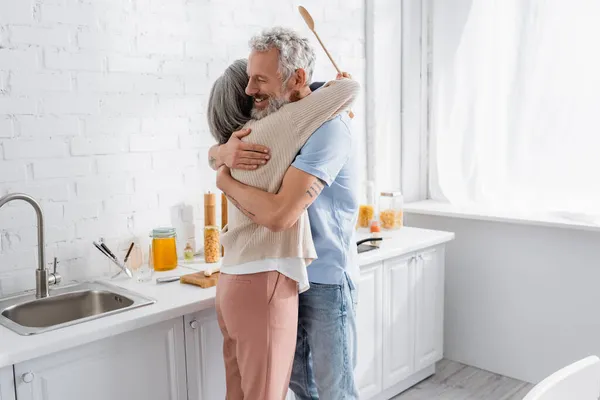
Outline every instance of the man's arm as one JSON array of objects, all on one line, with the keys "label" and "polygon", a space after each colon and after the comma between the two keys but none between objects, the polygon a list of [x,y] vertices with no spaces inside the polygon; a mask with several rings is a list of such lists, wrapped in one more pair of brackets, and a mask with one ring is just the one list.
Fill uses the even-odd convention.
[{"label": "man's arm", "polygon": [[302,212],[308,208],[316,199],[323,189],[325,184],[319,179],[294,167],[288,168],[283,180],[282,185],[278,193],[274,194],[240,183],[232,178],[228,169],[224,167],[218,170],[217,185],[220,190],[224,192],[234,205],[254,222],[267,228],[272,231],[277,232],[286,230],[293,226],[299,218]]},{"label": "man's arm", "polygon": [[253,170],[267,163],[270,157],[269,154],[270,150],[266,147],[260,145],[242,142],[241,139],[251,133],[251,129],[245,129],[233,133],[227,143],[220,145],[214,145],[209,150],[209,165],[214,171],[224,165],[230,168],[246,170]]}]

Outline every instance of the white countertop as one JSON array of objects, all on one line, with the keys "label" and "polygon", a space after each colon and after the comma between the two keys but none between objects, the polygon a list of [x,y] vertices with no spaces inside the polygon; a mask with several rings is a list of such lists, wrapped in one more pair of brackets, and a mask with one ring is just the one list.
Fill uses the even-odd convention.
[{"label": "white countertop", "polygon": [[[204,269],[205,264],[201,263],[186,264],[171,271],[154,273],[151,281],[142,283],[123,277],[105,281],[111,284],[117,285],[156,300],[155,304],[150,305],[68,327],[31,336],[22,336],[0,325],[0,368],[78,346],[181,316],[213,307],[216,290],[215,288],[204,289],[191,285],[175,282],[156,285],[155,278],[163,276],[181,275]],[[450,241],[455,237],[453,233],[405,227],[397,231],[391,232],[383,231],[380,235],[384,238],[380,249],[367,252],[359,255],[359,264],[362,266]],[[357,239],[365,237],[369,234],[360,232]]]}]

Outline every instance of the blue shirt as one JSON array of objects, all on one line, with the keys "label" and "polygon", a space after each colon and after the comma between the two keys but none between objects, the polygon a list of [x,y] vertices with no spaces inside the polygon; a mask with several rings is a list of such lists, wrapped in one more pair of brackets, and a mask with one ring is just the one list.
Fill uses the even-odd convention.
[{"label": "blue shirt", "polygon": [[351,133],[349,117],[345,113],[325,123],[312,135],[301,149],[292,166],[322,180],[326,185],[321,193],[308,209],[312,235],[318,258],[308,266],[309,282],[325,284],[341,284],[344,278],[352,278],[358,270],[356,259],[356,245],[354,236],[358,207],[358,172],[355,153],[356,139]]}]

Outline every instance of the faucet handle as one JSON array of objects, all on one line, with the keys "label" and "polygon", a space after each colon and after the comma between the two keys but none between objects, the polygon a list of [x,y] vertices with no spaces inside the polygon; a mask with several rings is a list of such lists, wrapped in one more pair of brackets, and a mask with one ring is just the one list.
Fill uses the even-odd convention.
[{"label": "faucet handle", "polygon": [[57,265],[59,262],[57,261],[57,257],[54,257],[53,263],[53,272],[49,274],[48,279],[48,283],[51,285],[55,285],[60,283],[62,279],[62,277],[58,274],[57,273]]}]

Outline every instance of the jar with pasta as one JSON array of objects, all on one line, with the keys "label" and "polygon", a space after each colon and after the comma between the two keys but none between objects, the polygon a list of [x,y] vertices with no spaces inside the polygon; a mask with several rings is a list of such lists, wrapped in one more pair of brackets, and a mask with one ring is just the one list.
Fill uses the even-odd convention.
[{"label": "jar with pasta", "polygon": [[211,225],[213,226],[205,226],[204,231],[204,247],[205,263],[216,263],[220,260],[221,252],[221,248],[219,236],[220,230],[217,226]]},{"label": "jar with pasta", "polygon": [[357,224],[357,228],[369,228],[372,220],[375,214],[375,194],[374,183],[371,181],[366,181],[364,191],[363,198],[359,206],[359,212]]},{"label": "jar with pasta", "polygon": [[403,195],[399,192],[381,192],[379,218],[382,228],[386,230],[393,230],[401,228],[403,225]]}]

